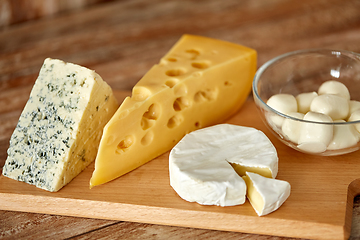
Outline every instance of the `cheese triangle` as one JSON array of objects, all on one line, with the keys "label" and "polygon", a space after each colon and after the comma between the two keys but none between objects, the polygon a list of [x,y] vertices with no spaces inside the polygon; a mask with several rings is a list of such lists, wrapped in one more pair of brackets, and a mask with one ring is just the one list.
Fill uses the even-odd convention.
[{"label": "cheese triangle", "polygon": [[266,215],[278,209],[286,200],[289,196],[291,187],[289,183],[285,181],[276,179],[268,178],[255,173],[247,172],[243,179],[245,180],[247,188],[247,197],[257,214],[260,216]]},{"label": "cheese triangle", "polygon": [[48,191],[56,192],[68,183],[95,159],[103,128],[108,121],[118,108],[118,104],[109,85],[94,71],[78,65],[64,62],[60,60],[47,58],[44,62],[37,79],[33,87],[29,98],[22,112],[17,125],[11,137],[8,152],[8,156],[3,169],[3,175],[13,179],[31,184]]},{"label": "cheese triangle", "polygon": [[256,50],[232,43],[204,37],[189,35],[184,35],[162,59],[146,73],[144,77],[135,85],[132,91],[132,96],[125,99],[115,114],[105,127],[95,164],[95,168],[90,183],[90,187],[108,182],[129,172],[171,149],[185,134],[197,129],[221,122],[239,110],[250,93],[252,82],[256,69]]}]

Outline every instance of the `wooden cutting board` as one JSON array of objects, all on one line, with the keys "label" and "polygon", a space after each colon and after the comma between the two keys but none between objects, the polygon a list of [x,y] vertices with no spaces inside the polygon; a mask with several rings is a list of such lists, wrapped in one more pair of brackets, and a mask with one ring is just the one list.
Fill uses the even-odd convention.
[{"label": "wooden cutting board", "polygon": [[[262,217],[258,217],[248,201],[242,205],[230,207],[204,206],[182,200],[169,185],[168,164],[168,152],[135,170],[109,183],[89,189],[89,180],[94,169],[93,163],[71,182],[57,193],[50,193],[29,185],[0,176],[0,209],[7,210],[30,212],[83,217],[119,220],[187,227],[211,229],[282,236],[318,239],[339,239],[348,238],[350,234],[353,202],[354,197],[360,193],[360,151],[342,156],[328,157],[311,156],[296,151],[284,145],[272,135],[260,119],[254,103],[250,98],[238,113],[226,122],[228,123],[252,127],[262,130],[270,139],[278,150],[279,160],[279,171],[277,179],[285,180],[289,182],[292,188],[290,197],[277,211]],[[128,92],[116,92],[118,98],[123,99]]]}]

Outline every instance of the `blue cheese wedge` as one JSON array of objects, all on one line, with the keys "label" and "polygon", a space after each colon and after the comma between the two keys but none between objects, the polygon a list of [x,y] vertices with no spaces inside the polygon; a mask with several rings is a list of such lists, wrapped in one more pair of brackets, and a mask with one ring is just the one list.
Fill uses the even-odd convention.
[{"label": "blue cheese wedge", "polygon": [[186,135],[171,151],[169,157],[169,166],[170,184],[180,197],[190,202],[196,202],[200,204],[207,205],[230,206],[243,204],[246,199],[246,185],[244,180],[240,177],[248,171],[253,171],[271,178],[275,178],[278,170],[278,160],[277,151],[265,134],[257,129],[228,124],[219,124],[214,126],[194,131]]},{"label": "blue cheese wedge", "polygon": [[17,125],[10,139],[10,145],[7,151],[8,155],[3,170],[3,175],[16,180],[27,183],[51,192],[56,192],[68,183],[95,159],[103,128],[118,108],[118,104],[109,85],[94,71],[78,65],[48,58],[44,62],[30,95],[29,99],[22,112]]}]

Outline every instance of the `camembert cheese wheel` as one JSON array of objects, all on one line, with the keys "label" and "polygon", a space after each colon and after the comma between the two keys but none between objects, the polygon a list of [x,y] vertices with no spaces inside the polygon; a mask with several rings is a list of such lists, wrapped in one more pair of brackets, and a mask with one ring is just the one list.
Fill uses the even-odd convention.
[{"label": "camembert cheese wheel", "polygon": [[22,112],[17,125],[11,137],[6,161],[3,170],[3,175],[16,180],[28,183],[49,191],[55,192],[68,183],[95,159],[103,128],[108,121],[118,108],[118,104],[109,85],[104,82],[100,76],[92,70],[73,64],[54,59],[47,58],[44,62],[30,95],[29,99]]},{"label": "camembert cheese wheel", "polygon": [[[252,128],[228,124],[220,124],[192,132],[186,135],[171,151],[169,157],[169,164],[170,184],[180,197],[190,202],[195,202],[206,205],[229,206],[243,204],[246,198],[246,185],[238,172],[242,172],[245,174],[248,169],[259,173],[265,173],[272,172],[272,178],[276,176],[278,165],[278,156],[275,148],[263,132]],[[231,165],[237,165],[242,171],[235,171]]]},{"label": "camembert cheese wheel", "polygon": [[251,90],[252,80],[256,70],[256,51],[240,45],[204,37],[188,35],[184,35],[162,59],[146,73],[144,77],[134,86],[131,97],[127,97],[104,129],[98,154],[95,163],[95,168],[90,183],[90,187],[102,184],[112,180],[129,172],[171,149],[185,134],[197,129],[221,122],[236,112],[241,107]]}]

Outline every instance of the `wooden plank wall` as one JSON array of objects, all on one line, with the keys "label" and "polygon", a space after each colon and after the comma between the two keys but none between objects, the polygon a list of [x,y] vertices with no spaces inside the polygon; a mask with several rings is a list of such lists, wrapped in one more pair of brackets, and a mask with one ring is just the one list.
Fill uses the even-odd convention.
[{"label": "wooden plank wall", "polygon": [[8,26],[26,21],[54,15],[58,13],[82,9],[86,7],[104,2],[108,2],[113,0],[0,0],[0,30]]}]

